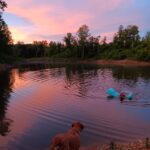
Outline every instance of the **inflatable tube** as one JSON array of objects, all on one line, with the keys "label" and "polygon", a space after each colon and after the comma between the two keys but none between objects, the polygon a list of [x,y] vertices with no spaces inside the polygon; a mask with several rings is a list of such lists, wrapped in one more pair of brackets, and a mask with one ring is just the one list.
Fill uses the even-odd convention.
[{"label": "inflatable tube", "polygon": [[119,95],[119,93],[113,88],[109,88],[106,92],[107,94],[113,97],[118,97]]},{"label": "inflatable tube", "polygon": [[128,100],[132,100],[133,96],[133,93],[131,92],[129,92],[126,97],[127,97]]}]

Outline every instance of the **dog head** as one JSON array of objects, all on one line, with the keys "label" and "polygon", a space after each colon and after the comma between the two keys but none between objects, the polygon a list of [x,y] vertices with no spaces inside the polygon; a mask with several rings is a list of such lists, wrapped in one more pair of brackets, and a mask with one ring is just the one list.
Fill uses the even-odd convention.
[{"label": "dog head", "polygon": [[82,123],[78,122],[74,122],[73,124],[72,122],[72,127],[75,127],[79,129],[80,131],[80,132],[84,129],[84,125]]}]

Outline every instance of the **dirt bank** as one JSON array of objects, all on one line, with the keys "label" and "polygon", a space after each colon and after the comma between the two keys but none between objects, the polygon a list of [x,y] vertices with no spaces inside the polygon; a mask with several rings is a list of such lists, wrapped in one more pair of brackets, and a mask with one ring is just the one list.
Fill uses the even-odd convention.
[{"label": "dirt bank", "polygon": [[150,66],[150,62],[137,61],[133,60],[97,60],[96,62],[97,64],[101,64],[105,65],[103,64],[108,65],[114,65],[129,66]]}]

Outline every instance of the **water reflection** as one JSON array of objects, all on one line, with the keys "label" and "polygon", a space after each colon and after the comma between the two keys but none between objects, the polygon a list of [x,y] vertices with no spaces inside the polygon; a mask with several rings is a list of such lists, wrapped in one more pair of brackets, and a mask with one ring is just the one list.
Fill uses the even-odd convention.
[{"label": "water reflection", "polygon": [[[58,65],[60,64],[55,65],[49,64],[44,65],[32,64],[34,65],[29,65],[21,66],[18,71],[19,76],[23,79],[22,75],[26,72],[31,71],[29,72],[33,71],[32,76],[32,80],[34,80],[40,82],[45,82],[52,79],[56,79],[56,85],[63,76],[64,78],[64,88],[69,91],[70,90],[75,91],[78,96],[84,97],[88,97],[87,93],[88,93],[90,89],[91,91],[96,90],[94,91],[100,90],[107,91],[105,90],[113,85],[119,92],[122,90],[135,90],[135,99],[139,99],[139,97],[143,97],[141,88],[147,84],[149,85],[150,78],[150,74],[149,67],[119,67],[113,66],[115,67],[110,67],[94,65],[87,65],[83,64],[71,65]],[[99,84],[103,84],[103,86],[99,87],[95,87],[97,81]]]},{"label": "water reflection", "polygon": [[[150,87],[150,74],[147,68],[105,67],[106,66],[88,65],[81,64],[75,65],[50,65],[30,65],[24,66],[14,69],[10,72],[3,72],[0,76],[1,87],[0,88],[0,97],[4,101],[0,101],[2,109],[0,107],[1,129],[0,134],[3,135],[7,133],[12,129],[11,136],[8,134],[8,139],[3,138],[3,144],[8,150],[11,146],[12,149],[33,150],[31,149],[42,150],[48,147],[51,138],[58,132],[65,132],[73,121],[78,120],[84,122],[85,126],[85,130],[81,136],[82,144],[85,146],[89,144],[105,142],[104,143],[110,142],[112,139],[123,142],[138,138],[144,137],[150,134],[150,121],[149,117],[150,109],[149,110],[150,103],[149,99],[150,95],[149,91]],[[113,87],[120,91],[124,88],[130,90],[135,94],[133,100],[120,102],[119,98],[117,99],[107,98],[106,90],[111,87]],[[12,128],[10,127],[12,122],[9,118],[13,118],[13,124]],[[20,123],[22,117],[24,118]]]},{"label": "water reflection", "polygon": [[150,73],[149,69],[150,69],[149,67],[113,67],[112,69],[112,73],[113,77],[117,79],[117,80],[124,79],[128,80],[133,81],[133,83],[137,82],[140,77],[147,81],[148,80],[150,80]]},{"label": "water reflection", "polygon": [[[97,70],[98,72],[98,66],[94,65],[90,65],[88,66],[81,64],[83,65],[79,64],[81,65],[67,65],[65,69],[65,88],[69,90],[70,88],[74,88],[74,91],[76,87],[78,91],[78,92],[82,97],[86,96],[89,88],[90,85],[91,87],[92,81],[93,83],[92,79],[98,77]],[[91,82],[89,80],[90,78]]]},{"label": "water reflection", "polygon": [[12,87],[14,80],[12,75],[10,71],[3,71],[5,72],[0,72],[0,135],[2,136],[6,136],[10,131],[10,126],[12,122],[12,120],[8,118],[7,118],[6,114],[9,100],[10,96],[10,94],[12,91]]}]

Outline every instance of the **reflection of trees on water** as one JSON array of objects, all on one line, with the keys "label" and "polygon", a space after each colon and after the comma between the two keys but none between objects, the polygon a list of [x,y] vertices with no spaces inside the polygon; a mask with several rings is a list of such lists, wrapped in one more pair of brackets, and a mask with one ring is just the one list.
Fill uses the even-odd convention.
[{"label": "reflection of trees on water", "polygon": [[64,67],[64,65],[47,64],[43,65],[45,64],[33,64],[31,65],[24,65],[19,68],[18,73],[19,77],[22,78],[22,76],[25,72],[32,71],[33,71],[32,78],[35,79],[39,79],[39,81],[44,80],[48,80],[50,77],[55,78],[60,77],[64,71],[63,72],[62,67]]},{"label": "reflection of trees on water", "polygon": [[36,64],[32,65],[26,65],[19,68],[18,73],[21,78],[23,74],[24,73],[28,71],[33,71],[32,74],[32,78],[35,79],[39,79],[39,81],[46,80],[44,81],[51,79],[49,78],[57,79],[55,80],[62,78],[60,77],[65,77],[64,82],[65,80],[65,88],[69,88],[68,89],[74,86],[76,86],[76,87],[81,95],[84,96],[87,91],[88,85],[87,85],[90,81],[87,84],[87,81],[85,80],[89,79],[92,81],[91,79],[94,77],[98,76],[97,73],[97,71],[99,67],[96,65],[92,65],[76,64],[68,65],[60,64],[62,65],[56,64],[51,64],[41,65]]},{"label": "reflection of trees on water", "polygon": [[120,80],[124,79],[130,81],[128,82],[132,82],[134,84],[137,82],[140,77],[147,81],[148,80],[150,80],[150,73],[149,69],[150,69],[149,67],[113,67],[112,70],[112,74],[115,79]]},{"label": "reflection of trees on water", "polygon": [[[116,67],[118,66],[113,67],[109,67],[101,66],[101,67],[97,65],[92,65],[88,64],[88,65],[81,64],[73,65],[55,64],[33,64],[31,65],[26,65],[20,66],[18,74],[21,76],[24,72],[31,71],[35,71],[40,72],[38,75],[45,78],[46,77],[47,77],[50,75],[53,77],[57,77],[61,76],[64,72],[64,70],[62,70],[62,68],[66,70],[65,72],[66,74],[67,79],[69,80],[70,78],[71,77],[77,74],[80,75],[84,74],[84,72],[90,72],[91,70],[91,73],[93,76],[97,74],[97,71],[100,67],[103,71],[103,69],[107,69],[112,70],[112,73],[113,77],[117,79],[117,80],[124,79],[137,81],[139,77],[141,77],[146,80],[149,80],[150,78],[150,74],[149,67]],[[46,69],[52,69],[48,72],[51,74],[46,74],[47,73]]]},{"label": "reflection of trees on water", "polygon": [[[119,86],[126,85],[129,87],[134,87],[138,81],[140,77],[146,82],[150,79],[150,72],[148,67],[116,67],[118,66],[112,67],[100,66],[96,65],[76,64],[69,65],[61,64],[62,65],[56,64],[49,64],[41,65],[36,64],[32,65],[27,65],[23,66],[19,69],[18,73],[20,77],[25,73],[23,72],[33,71],[32,74],[32,80],[41,81],[46,81],[50,79],[54,79],[57,81],[56,82],[63,77],[64,77],[65,84],[65,88],[69,89],[73,88],[74,90],[78,90],[78,93],[83,96],[85,96],[88,90],[94,90],[89,88],[91,83],[91,86],[97,83],[94,83],[98,80],[98,76],[102,78],[101,79],[100,83],[103,85],[103,81],[107,81],[109,82],[108,78],[113,78],[122,85]],[[101,71],[99,73],[98,69],[99,70]],[[105,87],[104,86],[100,86],[103,87]]]},{"label": "reflection of trees on water", "polygon": [[[88,90],[88,87],[92,85],[92,78],[98,77],[98,72],[97,74],[98,67],[95,65],[86,65],[81,64],[77,65],[70,65],[66,66],[66,68],[65,72],[66,76],[65,83],[66,83],[65,88],[69,89],[70,88],[74,86],[79,90],[79,94],[83,96],[85,96]],[[90,82],[89,80],[90,78]]]},{"label": "reflection of trees on water", "polygon": [[12,122],[12,120],[7,118],[6,115],[7,108],[10,96],[10,94],[12,91],[12,87],[14,80],[14,79],[11,72],[7,71],[3,71],[5,72],[0,72],[0,135],[3,136],[7,135],[8,132],[10,132],[10,129],[9,129]]}]

